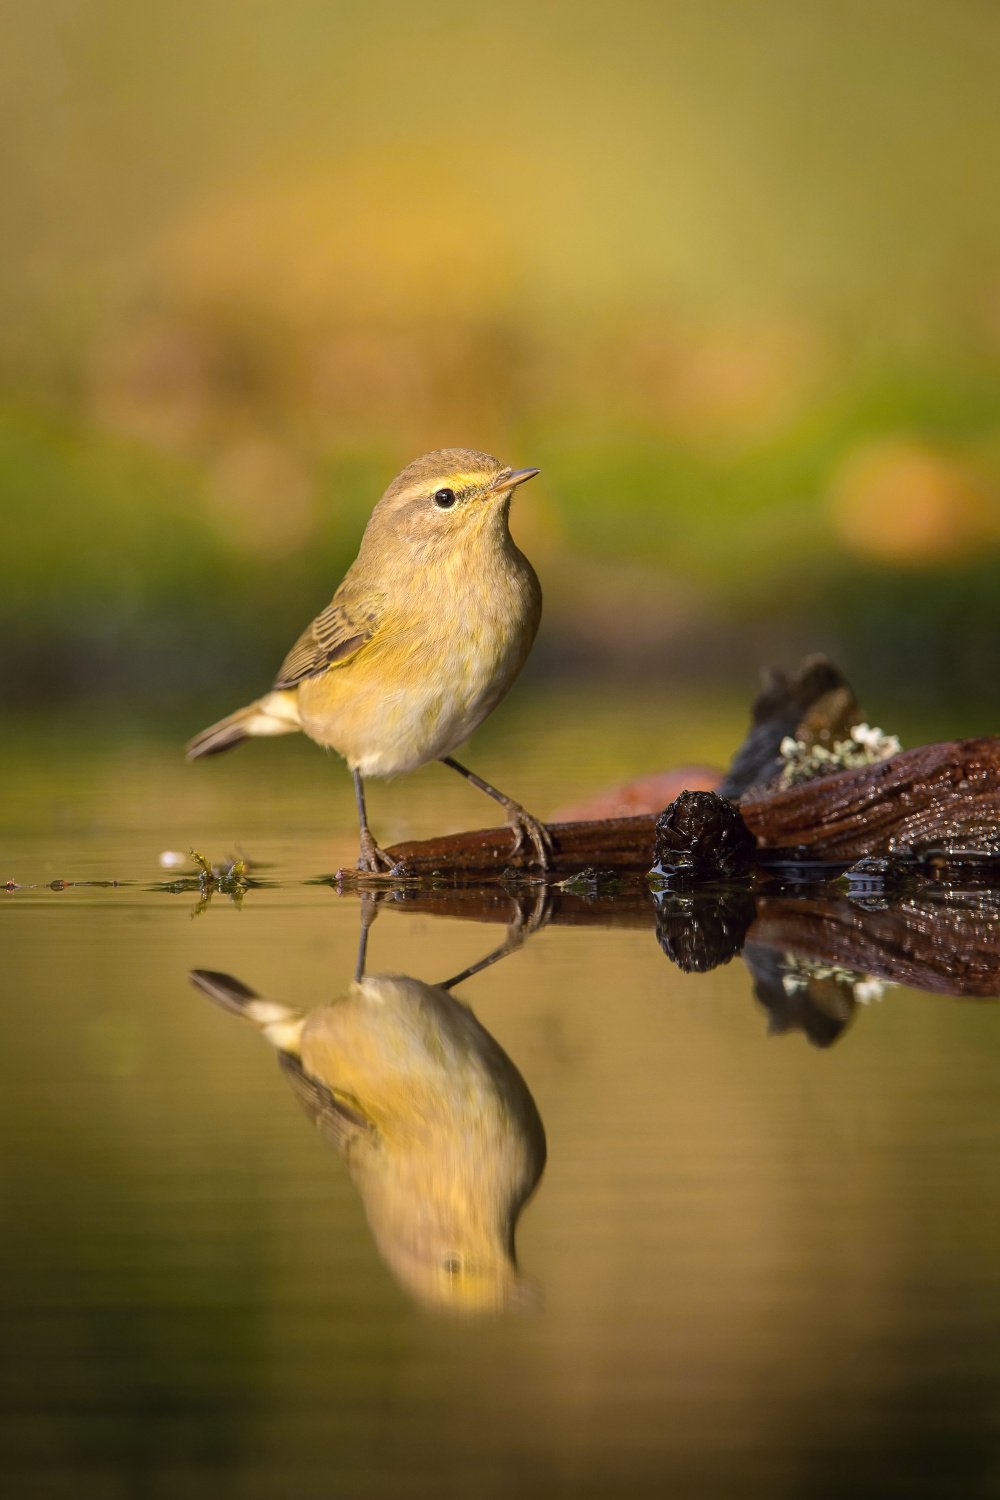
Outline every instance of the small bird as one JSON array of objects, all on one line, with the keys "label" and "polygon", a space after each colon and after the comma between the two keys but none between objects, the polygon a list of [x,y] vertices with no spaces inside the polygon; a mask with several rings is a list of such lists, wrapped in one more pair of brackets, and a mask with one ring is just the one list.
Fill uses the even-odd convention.
[{"label": "small bird", "polygon": [[261,998],[233,975],[194,969],[190,981],[223,1008],[253,1024],[278,1051],[281,1066],[306,1113],[338,1152],[361,1196],[379,1252],[401,1284],[427,1306],[459,1312],[494,1312],[532,1304],[531,1289],[517,1269],[513,1236],[518,1215],[537,1185],[547,1158],[544,1127],[524,1077],[468,1007],[441,988],[401,974],[357,978],[342,996],[307,1013]]},{"label": "small bird", "polygon": [[357,557],[328,606],[304,632],[283,663],[271,692],[203,731],[186,747],[189,761],[219,753],[251,737],[300,732],[343,755],[353,775],[360,823],[359,870],[376,875],[393,866],[370,833],[365,806],[364,777],[390,777],[439,759],[501,804],[514,835],[513,855],[530,839],[538,864],[546,868],[551,842],[547,827],[514,801],[454,760],[450,753],[473,734],[511,687],[529,654],[541,616],[541,589],[534,570],[511,538],[508,522],[513,489],[538,474],[538,469],[511,470],[489,455],[464,448],[430,452],[407,466],[391,483],[371,514]]}]

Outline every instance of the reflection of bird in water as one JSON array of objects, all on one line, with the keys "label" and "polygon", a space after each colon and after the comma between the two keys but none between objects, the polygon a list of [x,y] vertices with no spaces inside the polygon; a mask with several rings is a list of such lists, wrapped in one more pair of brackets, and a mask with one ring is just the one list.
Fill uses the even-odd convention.
[{"label": "reflection of bird in water", "polygon": [[407,976],[387,975],[356,979],[342,996],[305,1014],[260,998],[232,976],[195,969],[191,980],[213,1000],[257,1026],[278,1050],[283,1069],[305,1110],[338,1152],[361,1195],[378,1249],[400,1282],[426,1305],[463,1311],[496,1310],[524,1301],[524,1284],[516,1266],[513,1231],[520,1211],[538,1183],[547,1156],[543,1126],[528,1087],[513,1063],[467,1007],[444,989]]}]

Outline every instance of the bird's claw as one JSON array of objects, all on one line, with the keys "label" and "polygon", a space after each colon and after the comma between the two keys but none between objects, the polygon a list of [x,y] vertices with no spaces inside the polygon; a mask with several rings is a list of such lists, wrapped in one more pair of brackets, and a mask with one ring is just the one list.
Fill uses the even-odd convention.
[{"label": "bird's claw", "polygon": [[356,867],[358,872],[371,875],[381,875],[394,872],[395,862],[392,858],[379,848],[369,833],[366,837],[363,833],[361,841],[361,848]]},{"label": "bird's claw", "polygon": [[526,835],[534,849],[536,862],[545,871],[549,866],[549,857],[553,848],[551,835],[545,824],[528,813],[516,803],[507,807],[505,824],[515,832],[515,841],[511,853],[513,858],[523,849]]},{"label": "bird's claw", "polygon": [[522,904],[517,901],[514,915],[508,926],[508,942],[513,946],[519,946],[528,937],[532,935],[547,923],[551,912],[552,901],[550,889],[544,882],[538,882],[535,887],[535,894],[530,912],[526,912]]}]

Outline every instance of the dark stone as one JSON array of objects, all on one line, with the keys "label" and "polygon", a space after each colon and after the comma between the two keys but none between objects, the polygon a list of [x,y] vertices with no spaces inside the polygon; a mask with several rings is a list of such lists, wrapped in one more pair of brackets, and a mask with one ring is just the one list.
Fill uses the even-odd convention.
[{"label": "dark stone", "polygon": [[734,887],[718,893],[681,893],[666,891],[656,894],[656,935],[662,949],[669,959],[686,973],[706,972],[728,963],[742,951],[747,932],[756,915],[756,897],[746,888]]},{"label": "dark stone", "polygon": [[623,889],[623,883],[617,872],[610,868],[589,866],[561,883],[561,888],[584,899],[595,899],[600,895],[615,895]]},{"label": "dark stone", "polygon": [[915,874],[913,868],[897,858],[889,857],[868,857],[860,859],[845,872],[843,878],[847,885],[848,895],[854,898],[882,895],[901,891],[914,882]]},{"label": "dark stone", "polygon": [[747,879],[755,869],[757,844],[736,806],[717,793],[705,791],[683,791],[661,814],[656,823],[653,874],[669,879],[672,883],[696,884]]}]

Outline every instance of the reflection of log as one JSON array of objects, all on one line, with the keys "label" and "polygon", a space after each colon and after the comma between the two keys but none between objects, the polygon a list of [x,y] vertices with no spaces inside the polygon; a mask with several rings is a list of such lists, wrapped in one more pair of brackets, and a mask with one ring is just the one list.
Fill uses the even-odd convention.
[{"label": "reflection of log", "polygon": [[[756,897],[757,914],[745,937],[758,951],[766,949],[845,968],[910,987],[947,995],[983,998],[1000,996],[1000,894],[986,891],[940,895],[920,890],[891,909],[868,908],[846,898]],[[509,891],[495,885],[434,890],[396,890],[378,894],[379,908],[502,924],[530,916],[540,888],[528,886]],[[657,902],[639,881],[619,894],[589,899],[556,889],[546,892],[546,923],[553,925],[586,925],[653,930],[657,925]],[[699,895],[689,899],[697,903],[711,902],[711,896]]]},{"label": "reflection of log", "polygon": [[[532,912],[542,887],[529,885],[509,889],[493,883],[488,886],[453,886],[435,890],[400,887],[377,896],[379,910],[389,909],[490,923],[507,924],[517,919],[527,920]],[[545,922],[557,925],[652,928],[656,922],[654,902],[646,883],[636,881],[633,887],[613,896],[587,897],[552,888],[545,890]]]},{"label": "reflection of log", "polygon": [[849,900],[758,898],[758,916],[748,933],[748,942],[860,972],[894,983],[946,995],[985,998],[1000,996],[1000,902],[993,893],[978,892],[944,902],[918,895],[891,909],[866,909]]},{"label": "reflection of log", "polygon": [[[936,850],[1000,855],[1000,738],[985,738],[936,744],[904,752],[880,764],[821,777],[779,793],[749,798],[740,803],[742,815],[765,851],[805,849],[812,859],[849,862],[868,854],[901,853],[920,857]],[[655,818],[646,815],[630,818],[550,825],[555,849],[552,869],[563,875],[593,864],[640,872],[652,865]],[[511,830],[500,828],[396,845],[388,852],[416,875],[475,876],[500,873],[506,867],[528,868],[532,857],[530,849],[513,859]]]}]

